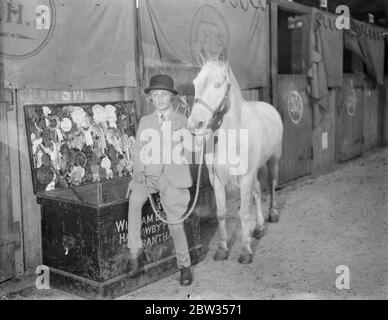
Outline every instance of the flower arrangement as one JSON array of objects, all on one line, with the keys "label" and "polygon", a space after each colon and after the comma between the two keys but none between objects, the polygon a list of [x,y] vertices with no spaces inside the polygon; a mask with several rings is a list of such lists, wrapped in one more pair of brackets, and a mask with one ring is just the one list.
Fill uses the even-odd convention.
[{"label": "flower arrangement", "polygon": [[131,158],[137,121],[136,109],[133,102],[119,102],[121,103],[100,104],[31,106],[28,110],[28,124],[34,171],[41,189],[48,191],[55,189],[60,182],[56,172],[72,186],[111,179],[118,177],[131,176],[133,164]]}]

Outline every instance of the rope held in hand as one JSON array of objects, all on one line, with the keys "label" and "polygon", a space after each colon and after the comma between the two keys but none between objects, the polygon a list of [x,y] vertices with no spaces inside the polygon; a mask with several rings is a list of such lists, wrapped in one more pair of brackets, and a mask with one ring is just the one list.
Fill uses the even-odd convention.
[{"label": "rope held in hand", "polygon": [[[152,208],[157,217],[165,224],[176,225],[183,223],[194,211],[196,204],[198,200],[200,184],[200,180],[203,164],[205,141],[203,140],[202,142],[200,162],[197,179],[196,190],[194,200],[189,210],[182,215],[182,217],[177,220],[173,221],[170,221],[163,217],[162,214],[156,205],[146,181],[144,181],[144,183],[146,187],[147,196],[150,202]],[[127,192],[127,196],[129,196],[129,192]]]},{"label": "rope held in hand", "polygon": [[200,180],[203,163],[204,151],[205,145],[205,141],[203,140],[202,142],[200,162],[197,179],[196,190],[194,200],[189,210],[185,213],[184,213],[180,219],[174,221],[170,221],[164,218],[161,213],[159,209],[158,209],[152,196],[146,181],[144,183],[146,187],[147,193],[148,198],[151,204],[151,206],[153,210],[159,219],[164,223],[172,225],[177,225],[183,223],[194,211],[196,204],[198,200],[200,184]]}]

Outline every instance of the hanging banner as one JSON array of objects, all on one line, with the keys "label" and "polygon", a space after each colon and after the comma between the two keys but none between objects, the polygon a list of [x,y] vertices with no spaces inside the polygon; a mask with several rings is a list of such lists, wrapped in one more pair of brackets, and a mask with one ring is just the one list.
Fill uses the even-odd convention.
[{"label": "hanging banner", "polygon": [[135,36],[134,32],[135,2],[131,0],[97,0],[75,1],[43,0],[5,0],[0,2],[0,54],[4,60],[4,84],[6,88],[16,89],[21,88],[35,88],[59,90],[92,89],[127,86],[136,86],[135,59]]},{"label": "hanging banner", "polygon": [[327,77],[327,86],[332,88],[343,86],[343,54],[344,48],[343,41],[343,30],[338,29],[336,26],[336,22],[337,16],[335,15],[324,12],[319,12],[316,16],[317,22],[319,26],[318,30],[322,45],[322,54],[325,65],[325,69]]},{"label": "hanging banner", "polygon": [[308,90],[310,95],[314,100],[314,127],[317,127],[323,118],[321,112],[328,109],[330,102],[328,94],[330,88],[338,87],[342,86],[343,80],[343,31],[336,28],[336,20],[337,16],[332,14],[315,9],[313,9],[310,29],[309,48],[309,68],[308,72],[309,84]]},{"label": "hanging banner", "polygon": [[384,80],[384,66],[385,44],[384,38],[381,34],[385,29],[373,25],[355,20],[351,19],[351,30],[347,30],[345,33],[345,47],[360,56],[362,60],[365,64],[367,73],[376,80],[379,84],[383,84]]},{"label": "hanging banner", "polygon": [[[143,55],[146,67],[158,67],[162,70],[171,67],[189,67],[198,68],[200,64],[199,59],[200,52],[206,52],[211,55],[221,53],[227,57],[233,71],[237,78],[242,89],[266,86],[269,81],[269,7],[266,0],[244,0],[240,1],[232,0],[228,1],[222,0],[145,0],[139,2],[140,8],[140,19]],[[175,79],[179,86],[179,72]]]},{"label": "hanging banner", "polygon": [[343,31],[336,28],[336,16],[314,9],[313,9],[311,29],[310,30],[309,52],[310,56],[310,66],[309,75],[311,86],[311,94],[314,98],[319,99],[325,96],[329,87],[338,87],[342,86],[343,78]]}]

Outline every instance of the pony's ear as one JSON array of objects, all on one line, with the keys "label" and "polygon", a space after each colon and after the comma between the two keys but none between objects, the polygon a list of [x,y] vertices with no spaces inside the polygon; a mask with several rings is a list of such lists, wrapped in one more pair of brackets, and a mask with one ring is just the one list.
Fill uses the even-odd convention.
[{"label": "pony's ear", "polygon": [[217,60],[220,62],[224,63],[225,61],[225,57],[223,52],[219,52],[217,55]]},{"label": "pony's ear", "polygon": [[231,70],[228,60],[226,60],[225,64],[226,72],[226,76],[229,83],[231,80],[230,70]]},{"label": "pony's ear", "polygon": [[198,52],[197,56],[197,60],[200,66],[202,67],[207,61],[207,53],[203,48]]},{"label": "pony's ear", "polygon": [[166,73],[165,69],[163,67],[159,67],[158,69],[157,67],[157,73],[155,74],[161,74],[165,75]]},{"label": "pony's ear", "polygon": [[226,75],[228,78],[229,80],[230,76],[230,67],[229,62],[227,59],[225,62]]},{"label": "pony's ear", "polygon": [[223,49],[222,51],[217,54],[217,58],[219,62],[226,63],[228,59],[226,49]]}]

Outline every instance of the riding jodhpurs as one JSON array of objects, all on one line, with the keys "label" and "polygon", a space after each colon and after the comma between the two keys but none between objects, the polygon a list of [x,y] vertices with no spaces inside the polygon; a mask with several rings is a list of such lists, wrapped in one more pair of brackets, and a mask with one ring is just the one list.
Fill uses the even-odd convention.
[{"label": "riding jodhpurs", "polygon": [[[159,192],[162,205],[168,220],[175,220],[180,219],[186,210],[190,200],[190,191],[186,188],[173,188],[168,182],[163,171],[158,181],[150,176],[147,176],[146,181],[151,193]],[[129,199],[128,216],[128,246],[131,250],[132,254],[138,253],[143,246],[141,235],[141,228],[142,208],[147,199],[147,193],[146,186],[142,183],[138,183],[133,180],[132,192]],[[168,227],[174,244],[178,267],[189,267],[191,263],[185,231],[183,222],[177,225],[169,224]]]}]

